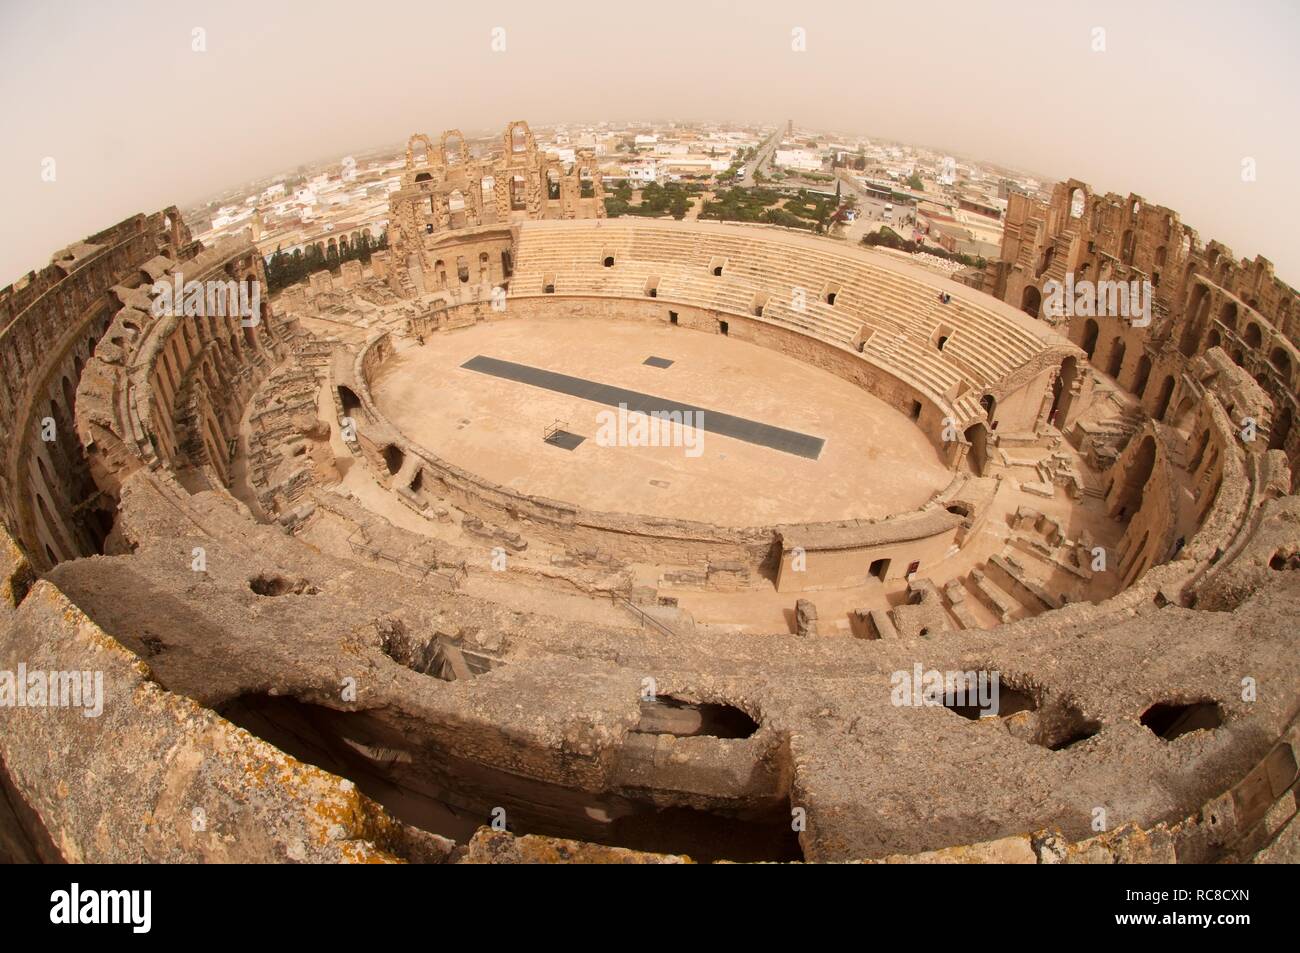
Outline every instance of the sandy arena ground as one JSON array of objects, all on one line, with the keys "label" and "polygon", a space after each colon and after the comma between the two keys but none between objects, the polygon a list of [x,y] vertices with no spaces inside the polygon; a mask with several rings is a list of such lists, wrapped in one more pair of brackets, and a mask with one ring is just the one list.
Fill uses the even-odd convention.
[{"label": "sandy arena ground", "polygon": [[[767,349],[741,341],[660,324],[599,319],[557,318],[489,322],[430,338],[426,345],[402,351],[380,369],[371,389],[378,406],[407,437],[448,461],[520,492],[581,504],[589,508],[739,526],[883,516],[919,507],[952,478],[935,451],[909,419],[849,383]],[[815,461],[711,433],[704,433],[700,455],[692,457],[683,446],[602,446],[597,439],[603,405],[460,368],[478,354],[681,401],[824,438],[821,456]],[[555,423],[587,438],[574,452],[544,444],[542,434]],[[669,369],[642,364],[651,355],[675,361]]]}]

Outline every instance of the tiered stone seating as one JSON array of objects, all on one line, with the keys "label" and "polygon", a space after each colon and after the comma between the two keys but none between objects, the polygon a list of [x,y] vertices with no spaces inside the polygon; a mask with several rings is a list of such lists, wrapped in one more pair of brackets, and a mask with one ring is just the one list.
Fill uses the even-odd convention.
[{"label": "tiered stone seating", "polygon": [[[865,358],[905,377],[941,404],[952,407],[959,424],[982,418],[979,395],[1036,356],[1045,346],[1044,338],[1008,314],[1001,303],[988,307],[954,294],[951,284],[875,254],[776,231],[701,223],[626,220],[529,222],[519,226],[511,295],[542,295],[545,276],[555,275],[555,294],[645,298],[647,282],[656,278],[656,299],[728,312],[785,327],[850,350],[863,325],[872,331],[861,352]],[[954,295],[946,305],[938,301],[941,289]],[[766,295],[760,316],[754,313],[759,295]],[[826,302],[827,289],[835,290],[834,305]],[[604,256],[614,256],[614,267],[604,267]],[[724,267],[721,276],[712,272],[716,263]],[[937,345],[940,334],[946,337],[942,352]]]}]

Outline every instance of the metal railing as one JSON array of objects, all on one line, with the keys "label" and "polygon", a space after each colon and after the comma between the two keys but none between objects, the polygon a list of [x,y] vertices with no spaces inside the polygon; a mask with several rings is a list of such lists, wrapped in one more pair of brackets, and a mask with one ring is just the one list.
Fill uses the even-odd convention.
[{"label": "metal railing", "polygon": [[672,637],[676,635],[675,631],[659,620],[649,615],[645,611],[617,593],[611,591],[610,596],[613,603],[620,606],[637,618],[643,629],[648,625],[662,635]]}]

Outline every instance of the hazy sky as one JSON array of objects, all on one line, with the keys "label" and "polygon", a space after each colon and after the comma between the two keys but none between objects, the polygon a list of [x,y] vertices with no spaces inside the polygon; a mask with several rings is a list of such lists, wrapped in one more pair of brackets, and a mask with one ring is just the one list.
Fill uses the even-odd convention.
[{"label": "hazy sky", "polygon": [[[1290,284],[1300,284],[1300,191],[1294,179],[1300,147],[1300,4],[1293,0],[1130,0],[918,3],[661,0],[653,3],[447,2],[244,2],[0,0],[0,93],[5,144],[0,149],[0,286],[47,262],[53,251],[138,211],[188,203],[244,181],[310,160],[403,139],[413,131],[493,129],[516,117],[541,124],[606,118],[731,119],[831,128],[927,144],[1061,178],[1077,176],[1102,191],[1133,192],[1179,211],[1201,237],[1223,240],[1240,256],[1266,255]],[[1257,181],[1242,182],[1244,157],[1256,160]],[[806,30],[806,52],[792,51],[791,31]],[[44,158],[55,159],[56,182],[41,181]],[[195,27],[206,31],[206,53],[191,50]],[[495,27],[505,29],[505,52],[490,48]],[[1092,52],[1096,27],[1105,29],[1105,52]]]}]

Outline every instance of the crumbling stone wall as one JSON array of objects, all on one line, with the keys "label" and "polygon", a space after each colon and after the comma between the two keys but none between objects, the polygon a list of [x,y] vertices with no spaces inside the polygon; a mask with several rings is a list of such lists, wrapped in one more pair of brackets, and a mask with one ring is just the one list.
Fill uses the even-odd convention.
[{"label": "crumbling stone wall", "polygon": [[74,405],[78,382],[118,305],[112,288],[134,288],[151,282],[156,274],[145,266],[153,259],[167,259],[195,251],[190,234],[175,207],[148,216],[139,214],[58,252],[49,266],[0,292],[0,470],[0,501],[6,521],[36,564],[45,568],[61,560],[100,551],[111,523],[93,503],[95,490],[74,425]]},{"label": "crumbling stone wall", "polygon": [[[106,322],[71,402],[91,478],[106,497],[123,496],[112,556],[64,560],[45,580],[17,542],[0,532],[0,648],[46,668],[102,670],[118,702],[102,721],[51,708],[1,712],[0,763],[65,860],[441,860],[452,845],[394,821],[340,777],[304,765],[218,716],[212,706],[260,690],[317,704],[332,701],[341,675],[359,666],[367,675],[366,719],[392,718],[393,739],[423,738],[415,763],[435,764],[442,753],[560,787],[701,810],[782,798],[807,809],[810,824],[799,840],[808,859],[1218,860],[1246,858],[1268,846],[1295,814],[1294,641],[1300,532],[1287,464],[1264,400],[1269,387],[1224,364],[1224,348],[1180,366],[1175,413],[1207,447],[1199,461],[1183,460],[1210,511],[1179,559],[1164,564],[1155,545],[1132,547],[1133,586],[1099,605],[1080,603],[989,631],[934,632],[943,615],[933,586],[917,580],[917,603],[876,621],[880,641],[814,638],[811,613],[802,612],[804,637],[715,634],[666,638],[538,616],[403,581],[347,559],[324,556],[275,527],[259,525],[219,485],[191,496],[180,480],[194,469],[186,434],[231,419],[219,388],[255,386],[257,362],[278,345],[249,346],[217,329],[152,322],[142,284],[188,261],[245,275],[239,254],[177,247],[174,230],[100,306]],[[1083,737],[1068,757],[1046,757],[1024,720],[970,722],[947,711],[913,712],[888,703],[888,674],[920,660],[938,667],[1003,669],[1037,694],[1038,725],[1055,718],[1105,730],[1104,744]],[[639,698],[648,672],[663,690],[734,705],[763,724],[752,739],[677,738],[639,731]],[[379,622],[395,618],[427,640],[445,630],[500,657],[489,676],[450,686],[383,653]],[[1118,453],[1109,505],[1123,507],[1133,486],[1156,484],[1135,512],[1153,528],[1173,524],[1162,502],[1177,463],[1154,422]],[[711,535],[708,567],[733,587],[750,560],[771,559],[775,535],[802,533],[816,543],[819,527],[777,528],[751,538],[733,530]],[[1138,720],[1154,702],[1216,700],[1224,722],[1191,742],[1167,740]],[[558,840],[476,838],[475,859],[565,858],[585,849]],[[582,533],[624,532],[629,524],[585,522],[570,508],[549,514],[567,546],[591,549]],[[1101,800],[1138,825],[1085,841],[1089,807]],[[359,388],[387,350],[380,336],[335,380]],[[1260,447],[1243,446],[1235,435],[1238,412],[1269,416]],[[408,445],[399,478],[450,474]],[[544,502],[502,498],[491,503],[511,520],[523,512],[545,524]],[[929,805],[923,824],[870,811],[884,801]],[[931,753],[927,771],[879,771],[901,750]],[[585,293],[563,305],[599,314],[628,300]],[[664,522],[663,545],[698,545],[693,527]],[[209,549],[211,572],[197,582],[188,555],[199,543]],[[555,307],[538,288],[511,300],[511,309]],[[1143,441],[1155,441],[1154,481],[1138,480]],[[1238,695],[1243,671],[1268,681],[1257,700]],[[698,305],[688,314],[706,328],[727,311]],[[166,593],[168,613],[122,593]],[[638,302],[645,320],[663,320],[664,301]],[[1019,835],[1048,819],[1068,833]],[[1026,365],[1022,373],[1040,385],[1049,367]],[[947,532],[963,520],[937,502]],[[490,493],[460,474],[467,498]],[[475,318],[493,315],[482,302],[464,307]],[[23,287],[9,299],[33,307]],[[1154,820],[1187,817],[1169,828]]]},{"label": "crumbling stone wall", "polygon": [[246,239],[236,238],[181,262],[166,262],[158,275],[162,280],[200,283],[237,281],[259,289],[260,313],[247,320],[236,314],[164,314],[155,318],[153,297],[142,287],[118,292],[122,307],[118,309],[78,388],[77,434],[88,449],[89,465],[98,487],[114,500],[123,476],[139,465],[121,457],[123,444],[129,457],[180,472],[188,471],[203,485],[229,485],[232,450],[247,399],[274,363],[284,356],[288,344],[269,304],[262,257]]},{"label": "crumbling stone wall", "polygon": [[[571,169],[540,151],[526,121],[513,121],[505,127],[501,154],[473,159],[459,130],[446,131],[435,148],[427,134],[413,134],[408,143],[401,188],[390,196],[390,257],[386,271],[393,290],[406,298],[446,289],[458,279],[456,262],[438,254],[437,245],[446,233],[492,225],[503,226],[518,220],[550,218],[605,218],[603,177],[591,152],[581,152]],[[483,250],[471,249],[459,280],[498,285],[505,277],[499,253],[481,261]],[[448,140],[459,141],[454,154],[448,148]]]},{"label": "crumbling stone wall", "polygon": [[1237,260],[1230,249],[1216,241],[1205,242],[1170,209],[1149,204],[1139,195],[1096,194],[1084,183],[1074,179],[1058,184],[1047,204],[1017,193],[1010,197],[1000,259],[988,265],[983,289],[1037,317],[1044,316],[1045,283],[1067,279],[1149,281],[1153,287],[1152,325],[1136,328],[1126,317],[1078,316],[1065,320],[1070,338],[1086,351],[1090,360],[1142,400],[1143,409],[1156,419],[1174,421],[1184,397],[1180,382],[1191,359],[1219,346],[1258,383],[1271,400],[1273,424],[1264,436],[1269,449],[1284,449],[1294,471],[1300,458],[1300,434],[1294,429],[1300,368],[1300,305],[1295,291],[1279,279],[1268,259]]}]

